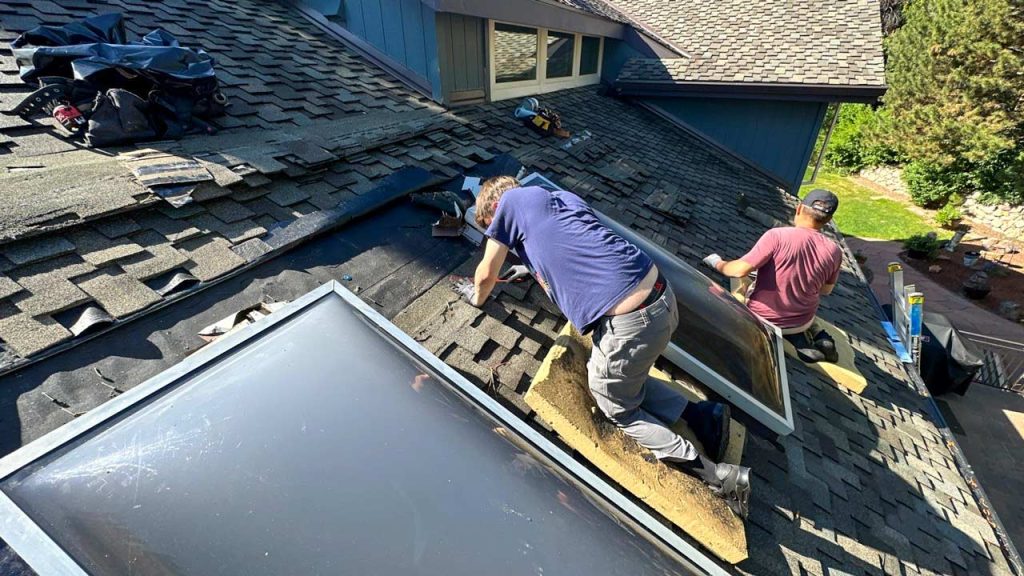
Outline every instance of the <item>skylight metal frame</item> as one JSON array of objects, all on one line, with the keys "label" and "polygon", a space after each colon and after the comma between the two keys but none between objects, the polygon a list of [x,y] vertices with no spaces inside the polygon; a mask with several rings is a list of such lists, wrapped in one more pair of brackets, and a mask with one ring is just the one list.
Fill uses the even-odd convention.
[{"label": "skylight metal frame", "polygon": [[[788,435],[794,431],[795,426],[786,367],[784,341],[781,329],[751,313],[751,317],[763,326],[770,335],[775,352],[775,364],[783,402],[783,414],[779,413],[699,360],[672,341],[663,354],[664,358],[689,374],[777,434]],[[595,210],[600,219],[613,228],[618,228],[648,245],[640,248],[650,251],[657,251],[661,257],[694,274],[703,274],[677,257],[631,229],[600,212]],[[563,188],[541,174],[534,172],[520,179],[521,184],[526,185],[543,183],[556,189]]]},{"label": "skylight metal frame", "polygon": [[[326,298],[337,295],[391,340],[398,350],[403,349],[445,378],[455,391],[497,419],[577,481],[601,498],[608,507],[618,511],[632,528],[665,545],[670,553],[689,571],[717,576],[727,576],[727,572],[709,557],[649,514],[446,364],[339,283],[333,280],[295,300],[281,309],[238,331],[227,335],[170,368],[63,426],[0,459],[0,482],[96,429],[139,407],[154,396],[202,371],[217,361]],[[41,576],[88,576],[81,566],[22,509],[0,489],[0,537]]]}]

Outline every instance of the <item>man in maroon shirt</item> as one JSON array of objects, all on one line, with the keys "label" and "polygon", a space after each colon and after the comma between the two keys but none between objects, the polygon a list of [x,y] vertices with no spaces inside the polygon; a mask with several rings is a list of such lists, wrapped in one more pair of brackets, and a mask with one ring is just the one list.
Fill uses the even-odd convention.
[{"label": "man in maroon shirt", "polygon": [[798,206],[793,227],[775,228],[766,232],[749,252],[738,260],[725,261],[715,253],[707,257],[705,263],[728,277],[744,278],[757,269],[757,279],[747,303],[750,310],[781,329],[784,336],[794,344],[802,360],[809,362],[826,361],[835,362],[837,358],[834,342],[823,329],[809,337],[821,296],[829,294],[838,280],[842,259],[842,252],[836,243],[819,231],[832,219],[838,205],[838,197],[826,190],[818,189],[809,192]]}]

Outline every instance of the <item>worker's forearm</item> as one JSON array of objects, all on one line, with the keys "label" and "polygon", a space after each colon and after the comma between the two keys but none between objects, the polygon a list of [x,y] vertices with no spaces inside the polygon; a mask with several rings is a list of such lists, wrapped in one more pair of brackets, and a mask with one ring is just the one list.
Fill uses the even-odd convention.
[{"label": "worker's forearm", "polygon": [[481,304],[485,301],[492,291],[497,282],[498,276],[493,274],[490,267],[487,262],[482,262],[477,266],[474,278],[476,293],[477,305]]},{"label": "worker's forearm", "polygon": [[741,260],[733,260],[720,263],[716,268],[719,272],[728,277],[739,278],[749,275],[750,271],[750,266]]}]

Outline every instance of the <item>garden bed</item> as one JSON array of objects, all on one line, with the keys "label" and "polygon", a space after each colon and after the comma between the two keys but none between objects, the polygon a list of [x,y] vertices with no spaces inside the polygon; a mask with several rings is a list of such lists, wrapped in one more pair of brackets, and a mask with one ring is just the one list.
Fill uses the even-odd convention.
[{"label": "garden bed", "polygon": [[[1013,301],[1024,306],[1024,245],[1013,245],[1005,241],[990,244],[991,250],[985,250],[985,239],[970,234],[952,253],[940,249],[933,258],[924,260],[909,258],[906,252],[901,252],[901,259],[912,267],[947,289],[962,296],[964,295],[963,285],[975,272],[984,271],[988,274],[991,290],[988,295],[979,300],[971,300],[976,304],[998,314],[1000,305],[1003,301]],[[964,255],[972,251],[981,252],[982,256],[972,267],[964,266]],[[929,268],[937,265],[942,269],[937,272],[929,271]],[[993,261],[998,266],[992,267]]]}]

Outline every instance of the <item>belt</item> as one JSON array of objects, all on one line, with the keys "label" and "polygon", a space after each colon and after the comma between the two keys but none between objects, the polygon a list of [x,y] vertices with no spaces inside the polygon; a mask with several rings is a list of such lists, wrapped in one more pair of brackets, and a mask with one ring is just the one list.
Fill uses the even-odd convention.
[{"label": "belt", "polygon": [[645,309],[659,301],[664,294],[668,285],[666,280],[659,269],[659,271],[655,284],[645,299],[634,311]]}]

